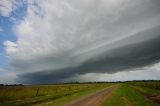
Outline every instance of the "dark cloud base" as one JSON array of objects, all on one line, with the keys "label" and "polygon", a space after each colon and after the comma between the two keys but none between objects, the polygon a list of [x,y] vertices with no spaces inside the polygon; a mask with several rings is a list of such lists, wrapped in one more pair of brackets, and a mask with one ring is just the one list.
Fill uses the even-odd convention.
[{"label": "dark cloud base", "polygon": [[[40,83],[48,83],[61,82],[65,82],[65,80],[74,76],[77,75],[89,73],[115,73],[121,71],[125,71],[131,69],[143,67],[148,65],[152,65],[160,61],[160,27],[159,27],[139,33],[138,33],[131,37],[122,40],[115,43],[115,45],[121,44],[121,43],[125,42],[129,42],[135,41],[132,43],[115,48],[110,51],[105,53],[105,52],[101,55],[93,59],[91,59],[78,66],[74,67],[70,67],[62,69],[56,70],[43,70],[40,72],[36,72],[23,74],[19,75],[19,79],[18,80],[19,82],[35,84]],[[137,40],[141,39],[141,42],[137,42],[133,39],[137,39]],[[150,39],[148,39],[144,37],[148,37]],[[106,48],[108,47],[107,45]]]}]

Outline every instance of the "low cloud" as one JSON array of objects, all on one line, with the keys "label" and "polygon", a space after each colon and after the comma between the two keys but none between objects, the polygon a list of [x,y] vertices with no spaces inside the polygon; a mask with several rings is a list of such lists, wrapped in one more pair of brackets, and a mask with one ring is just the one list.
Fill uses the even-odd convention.
[{"label": "low cloud", "polygon": [[17,42],[14,43],[9,41],[5,41],[6,51],[10,60],[10,64],[14,67],[18,75],[18,81],[28,83],[38,83],[61,82],[71,79],[78,75],[85,75],[89,73],[108,73],[113,74],[121,71],[126,72],[133,69],[155,64],[159,62],[160,58],[160,23],[159,0],[134,0],[136,1],[128,0],[129,1],[123,0],[77,0],[79,1],[72,0],[68,1],[64,0],[50,0],[33,2],[30,0],[28,4],[27,14],[24,20],[14,28],[14,30],[17,36]]},{"label": "low cloud", "polygon": [[159,63],[150,67],[139,68],[128,71],[123,71],[112,74],[104,73],[97,73],[99,74],[95,73],[97,74],[93,73],[89,73],[84,75],[77,75],[74,77],[70,79],[67,80],[70,81],[79,81],[83,82],[88,81],[86,82],[91,81],[119,81],[134,80],[159,80],[160,76],[160,65]]},{"label": "low cloud", "polygon": [[17,77],[15,73],[8,70],[4,68],[1,68],[0,66],[0,74],[1,72],[0,79],[0,84],[10,84],[17,83],[15,80]]},{"label": "low cloud", "polygon": [[15,6],[15,4],[18,2],[15,0],[1,0],[0,3],[0,16],[9,17],[12,11],[14,10]]}]

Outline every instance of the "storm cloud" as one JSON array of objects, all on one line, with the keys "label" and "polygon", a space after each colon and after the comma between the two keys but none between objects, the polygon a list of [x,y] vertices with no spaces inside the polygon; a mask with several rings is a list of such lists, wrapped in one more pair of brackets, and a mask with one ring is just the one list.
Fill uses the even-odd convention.
[{"label": "storm cloud", "polygon": [[113,74],[119,72],[126,72],[140,68],[153,65],[160,61],[160,6],[159,8],[160,2],[159,0],[91,0],[60,0],[50,0],[42,1],[41,0],[34,2],[28,0],[28,8],[25,19],[21,21],[21,23],[15,26],[15,32],[17,35],[17,41],[16,43],[9,41],[4,42],[10,60],[10,64],[14,67],[17,73],[19,82],[28,83],[40,83],[63,82],[67,81],[67,79],[71,79],[78,75],[85,75],[89,73],[99,74],[104,73]]}]

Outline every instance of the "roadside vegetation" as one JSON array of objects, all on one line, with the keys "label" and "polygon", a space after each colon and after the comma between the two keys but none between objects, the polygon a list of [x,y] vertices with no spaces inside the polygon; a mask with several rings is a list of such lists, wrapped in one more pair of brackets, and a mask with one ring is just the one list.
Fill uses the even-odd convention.
[{"label": "roadside vegetation", "polygon": [[61,106],[65,105],[82,97],[82,98],[93,93],[95,93],[99,91],[110,87],[112,88],[112,92],[108,93],[106,97],[105,101],[103,101],[101,106],[160,106],[160,81],[130,81],[128,82],[124,82],[104,83],[83,83],[65,84],[45,85],[27,85],[23,86],[23,85],[4,86],[0,86],[0,106]]},{"label": "roadside vegetation", "polygon": [[130,84],[137,86],[149,88],[151,89],[160,90],[160,81],[145,81],[141,82],[130,82]]},{"label": "roadside vegetation", "polygon": [[122,84],[119,84],[117,88],[112,92],[103,104],[102,106],[153,106],[153,104],[149,102],[146,98],[133,88],[130,85],[121,83]]},{"label": "roadside vegetation", "polygon": [[[0,89],[0,106],[12,106],[31,105],[47,103],[48,104],[54,104],[54,106],[58,106],[77,98],[82,96],[99,90],[107,87],[111,85],[112,84],[107,84],[101,83],[103,84],[71,84],[53,85],[40,85],[22,86],[1,86]],[[50,102],[51,101],[53,102]]]},{"label": "roadside vegetation", "polygon": [[149,81],[147,82],[134,82],[130,83],[132,86],[134,88],[138,91],[144,96],[151,102],[155,105],[153,106],[160,106],[160,81],[151,81],[153,82]]}]

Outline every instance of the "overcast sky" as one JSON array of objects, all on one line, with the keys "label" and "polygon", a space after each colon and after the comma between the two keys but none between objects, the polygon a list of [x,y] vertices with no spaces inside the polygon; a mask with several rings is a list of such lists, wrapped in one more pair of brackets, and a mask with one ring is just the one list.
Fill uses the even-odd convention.
[{"label": "overcast sky", "polygon": [[0,67],[0,83],[24,83],[28,84],[47,83],[57,82],[80,81],[113,81],[138,80],[143,79],[147,80],[156,79],[160,80],[160,5],[160,0],[0,0],[0,60],[1,58]]}]

